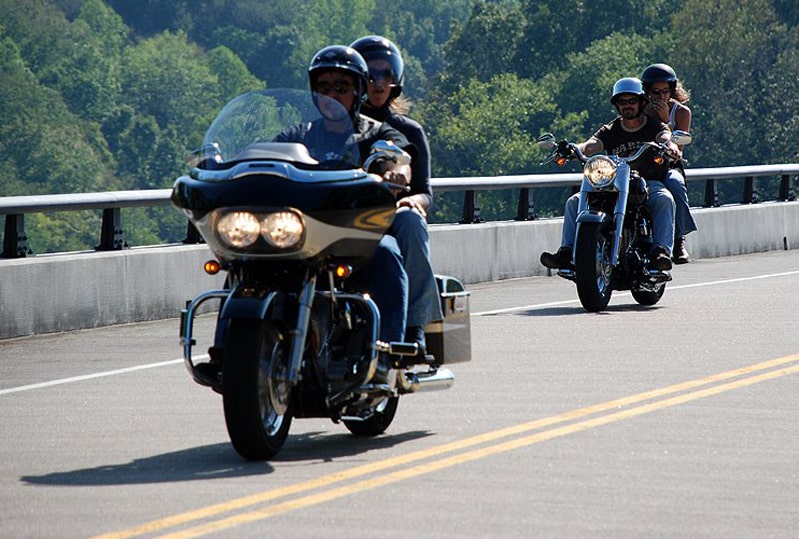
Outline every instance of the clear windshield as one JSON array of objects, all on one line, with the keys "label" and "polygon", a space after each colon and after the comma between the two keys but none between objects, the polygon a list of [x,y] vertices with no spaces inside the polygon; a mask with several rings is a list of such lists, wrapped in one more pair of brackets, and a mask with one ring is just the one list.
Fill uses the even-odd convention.
[{"label": "clear windshield", "polygon": [[205,152],[213,152],[215,160],[222,163],[239,159],[248,150],[261,147],[278,139],[282,143],[303,143],[311,157],[321,162],[331,159],[347,159],[354,167],[361,166],[351,122],[346,110],[335,99],[308,91],[277,89],[250,92],[234,98],[219,113],[204,136],[203,147]]}]

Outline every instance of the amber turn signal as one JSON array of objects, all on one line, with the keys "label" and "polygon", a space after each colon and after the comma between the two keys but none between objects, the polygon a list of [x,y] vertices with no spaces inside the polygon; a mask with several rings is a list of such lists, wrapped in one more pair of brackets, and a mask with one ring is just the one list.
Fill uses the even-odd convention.
[{"label": "amber turn signal", "polygon": [[343,279],[348,278],[352,271],[352,267],[348,265],[338,265],[335,270],[336,277]]},{"label": "amber turn signal", "polygon": [[215,275],[219,272],[221,268],[219,262],[215,260],[211,260],[204,263],[204,270],[207,274],[211,275]]}]

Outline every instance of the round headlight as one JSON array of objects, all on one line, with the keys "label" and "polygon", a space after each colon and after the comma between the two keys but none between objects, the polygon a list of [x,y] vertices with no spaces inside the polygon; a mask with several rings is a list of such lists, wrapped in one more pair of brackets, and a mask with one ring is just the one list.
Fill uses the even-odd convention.
[{"label": "round headlight", "polygon": [[584,174],[594,188],[600,189],[606,187],[612,183],[615,176],[616,167],[611,159],[602,155],[598,155],[590,158],[586,163],[583,170]]},{"label": "round headlight", "polygon": [[304,232],[304,224],[302,218],[294,212],[286,211],[282,211],[268,214],[264,217],[261,223],[261,233],[266,242],[270,245],[282,249],[291,248],[299,243],[302,239]]},{"label": "round headlight", "polygon": [[235,211],[226,214],[217,221],[216,227],[216,231],[221,240],[226,244],[235,248],[244,248],[249,246],[256,242],[260,232],[260,228],[258,220],[251,212]]}]

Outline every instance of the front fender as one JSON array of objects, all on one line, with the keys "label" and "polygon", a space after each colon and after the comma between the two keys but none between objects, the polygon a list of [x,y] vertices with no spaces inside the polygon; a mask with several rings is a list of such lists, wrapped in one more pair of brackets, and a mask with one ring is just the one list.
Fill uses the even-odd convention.
[{"label": "front fender", "polygon": [[220,313],[220,319],[265,319],[270,306],[277,293],[261,289],[248,286],[240,286],[230,293],[224,303]]}]

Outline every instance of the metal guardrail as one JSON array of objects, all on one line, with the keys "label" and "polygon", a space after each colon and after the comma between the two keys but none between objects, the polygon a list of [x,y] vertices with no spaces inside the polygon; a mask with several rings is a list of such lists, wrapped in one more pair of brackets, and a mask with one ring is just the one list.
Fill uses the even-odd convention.
[{"label": "metal guardrail", "polygon": [[[0,197],[0,213],[5,215],[2,258],[20,258],[33,255],[24,227],[24,214],[60,211],[103,210],[100,238],[97,251],[120,250],[127,247],[122,226],[121,208],[168,206],[171,189],[148,190]],[[516,220],[534,220],[534,189],[570,186],[576,188],[581,183],[581,173],[561,173],[457,178],[432,178],[431,183],[436,192],[464,192],[463,216],[460,223],[478,223],[483,221],[480,216],[477,195],[480,191],[510,189],[520,189]],[[780,186],[777,200],[784,201],[796,200],[791,185],[791,177],[799,175],[799,164],[766,165],[691,169],[686,170],[687,181],[706,181],[703,207],[715,207],[719,205],[717,181],[740,178],[744,180],[741,203],[749,204],[759,202],[755,181],[756,177],[780,177]],[[198,243],[203,240],[189,222],[185,243]]]}]

